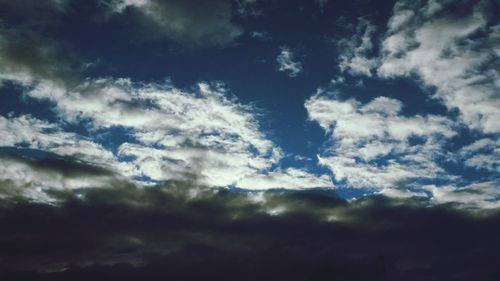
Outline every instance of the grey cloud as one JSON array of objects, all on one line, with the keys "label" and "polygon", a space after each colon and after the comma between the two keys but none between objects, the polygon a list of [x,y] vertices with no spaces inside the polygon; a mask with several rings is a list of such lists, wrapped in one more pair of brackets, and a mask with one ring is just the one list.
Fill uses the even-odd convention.
[{"label": "grey cloud", "polygon": [[218,189],[201,189],[188,181],[174,181],[144,189],[120,184],[103,189],[88,189],[76,194],[64,192],[58,194],[61,200],[56,206],[22,201],[12,202],[0,201],[0,247],[0,277],[4,280],[136,280],[142,278],[150,280],[197,280],[209,277],[219,280],[330,280],[334,278],[350,280],[445,280],[450,276],[457,276],[452,280],[493,280],[500,275],[496,262],[500,258],[496,234],[500,229],[498,210],[472,215],[452,210],[445,206],[424,208],[421,202],[413,200],[400,201],[377,198],[348,202],[322,191],[244,193]]},{"label": "grey cloud", "polygon": [[3,80],[12,80],[28,86],[36,82],[43,80],[50,80],[57,84],[69,85],[75,81],[74,67],[72,61],[73,58],[69,51],[67,50],[58,42],[25,29],[0,27],[0,82]]},{"label": "grey cloud", "polygon": [[25,164],[32,169],[45,173],[49,173],[56,172],[61,174],[66,177],[77,177],[81,175],[108,176],[113,175],[113,172],[93,164],[84,162],[76,158],[60,156],[59,155],[41,150],[28,149],[9,147],[0,147],[0,158]]},{"label": "grey cloud", "polygon": [[[154,30],[159,34],[163,35],[183,45],[194,47],[203,47],[217,45],[226,45],[232,41],[243,33],[243,29],[231,21],[232,15],[232,9],[231,2],[227,0],[205,1],[200,2],[193,0],[174,0],[162,1],[154,0],[132,1],[118,0],[111,3],[113,9],[120,13],[126,13],[128,9],[132,12],[137,12],[138,16],[143,20],[145,30]],[[156,35],[149,32],[151,36],[155,37]]]},{"label": "grey cloud", "polygon": [[0,0],[0,18],[11,17],[16,20],[20,20],[23,24],[34,27],[41,24],[47,24],[52,16],[65,12],[68,7],[71,0],[46,0],[42,1],[22,0],[10,1],[12,0]]},{"label": "grey cloud", "polygon": [[114,171],[80,159],[68,156],[63,156],[41,150],[10,147],[0,147],[0,198],[11,200],[31,200],[37,202],[55,202],[57,200],[52,193],[67,190],[75,190],[83,188],[100,188],[107,186],[115,182],[124,182],[124,178],[119,174]]},{"label": "grey cloud", "polygon": [[[496,261],[500,258],[496,235],[500,230],[499,209],[463,211],[461,206],[445,197],[435,197],[444,200],[437,206],[430,206],[426,200],[411,199],[399,200],[376,196],[349,202],[341,199],[331,190],[243,192],[237,190],[213,188],[199,185],[191,178],[185,177],[149,186],[139,186],[125,179],[100,180],[100,188],[87,187],[75,189],[46,189],[42,190],[54,199],[47,204],[32,200],[14,191],[28,186],[16,186],[10,181],[0,181],[0,279],[6,280],[136,280],[140,277],[150,280],[197,280],[209,277],[221,280],[233,280],[237,277],[244,280],[331,280],[332,276],[347,280],[442,280],[451,275],[458,276],[453,280],[469,280],[473,277],[483,280],[500,276]],[[53,177],[58,173],[82,181],[86,178],[114,175],[112,171],[70,158],[39,151],[2,148],[2,162],[9,158],[26,164],[33,170]],[[451,192],[467,204],[467,196],[458,191],[428,188],[433,192]]]}]

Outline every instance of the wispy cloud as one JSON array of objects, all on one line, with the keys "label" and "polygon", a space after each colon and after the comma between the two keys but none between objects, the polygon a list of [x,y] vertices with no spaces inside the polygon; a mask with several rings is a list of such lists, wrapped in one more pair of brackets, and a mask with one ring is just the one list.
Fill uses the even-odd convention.
[{"label": "wispy cloud", "polygon": [[287,47],[282,47],[280,53],[277,57],[276,60],[278,64],[278,70],[283,72],[287,72],[289,77],[297,77],[303,70],[301,62],[297,61],[296,62],[295,55],[291,49]]},{"label": "wispy cloud", "polygon": [[342,73],[346,71],[353,75],[359,75],[372,76],[372,71],[378,64],[378,59],[374,57],[373,50],[374,49],[373,36],[376,30],[376,26],[367,20],[360,17],[355,29],[355,34],[348,38],[343,38],[337,41],[336,43],[339,54],[338,58],[339,62],[339,67]]}]

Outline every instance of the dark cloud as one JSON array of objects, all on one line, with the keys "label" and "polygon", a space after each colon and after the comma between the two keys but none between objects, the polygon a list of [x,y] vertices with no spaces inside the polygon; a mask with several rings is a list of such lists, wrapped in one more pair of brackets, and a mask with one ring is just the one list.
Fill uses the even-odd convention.
[{"label": "dark cloud", "polygon": [[217,45],[224,45],[229,43],[243,33],[243,29],[239,26],[231,21],[233,11],[231,2],[227,0],[205,1],[187,0],[170,0],[166,1],[151,0],[147,1],[135,1],[138,3],[127,3],[124,1],[117,1],[111,2],[114,9],[118,12],[125,12],[125,16],[131,14],[137,16],[141,19],[144,26],[141,32],[147,36],[153,37],[164,36],[183,45],[193,47],[203,47]]},{"label": "dark cloud", "polygon": [[88,175],[97,176],[108,176],[113,175],[113,172],[101,167],[83,161],[72,157],[67,157],[44,151],[32,149],[23,149],[11,147],[0,147],[0,159],[4,160],[9,159],[8,160],[22,163],[28,166],[33,170],[41,172],[50,173],[52,172],[59,173],[65,177],[75,177]]},{"label": "dark cloud", "polygon": [[443,206],[423,208],[421,203],[414,201],[393,201],[382,197],[351,202],[347,202],[325,191],[317,191],[249,193],[196,187],[188,181],[177,181],[149,187],[138,188],[131,184],[119,184],[110,188],[81,190],[77,193],[62,191],[52,193],[60,202],[52,205],[21,201],[0,201],[0,279],[5,280],[205,280],[473,280],[496,280],[500,275],[497,265],[500,258],[500,248],[497,235],[500,230],[500,218],[497,212],[470,215]]},{"label": "dark cloud", "polygon": [[14,1],[8,0],[0,0],[0,18],[5,19],[13,20],[23,24],[27,24],[33,26],[45,23],[53,16],[66,11],[69,5],[70,0],[45,0],[41,1],[23,0],[18,0]]},{"label": "dark cloud", "polygon": [[76,81],[76,76],[74,72],[78,61],[64,45],[56,41],[25,29],[13,28],[4,28],[0,27],[0,79],[17,81],[26,84],[42,80],[49,80],[56,83],[68,83],[72,81]]}]

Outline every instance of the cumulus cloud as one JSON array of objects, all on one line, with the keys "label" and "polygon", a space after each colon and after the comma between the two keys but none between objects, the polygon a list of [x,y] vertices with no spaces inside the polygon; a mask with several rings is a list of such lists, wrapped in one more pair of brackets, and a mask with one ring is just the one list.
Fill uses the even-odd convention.
[{"label": "cumulus cloud", "polygon": [[[70,66],[74,64],[66,55],[64,51],[56,41],[25,30],[2,28],[0,35],[0,82],[9,81],[21,86],[27,98],[46,101],[53,105],[53,109],[62,122],[55,125],[29,116],[1,117],[0,124],[9,135],[1,136],[2,146],[24,146],[48,151],[66,156],[76,156],[80,159],[99,164],[105,163],[126,177],[154,181],[181,179],[186,176],[193,177],[201,183],[211,186],[238,186],[244,184],[247,189],[252,181],[260,186],[253,188],[263,188],[262,182],[268,177],[267,186],[298,188],[298,183],[302,182],[305,187],[326,187],[325,178],[297,169],[291,170],[303,172],[294,184],[288,172],[277,170],[277,166],[284,153],[260,130],[255,108],[237,102],[221,83],[199,83],[196,90],[188,91],[175,88],[169,81],[163,84],[133,82],[129,79],[107,78],[84,78]],[[93,140],[85,139],[75,133],[64,132],[63,126],[65,122],[75,125],[84,123],[90,134],[101,133],[114,128],[120,128],[129,131],[130,140],[119,143],[116,151],[112,152]],[[137,1],[126,5],[143,5]]]},{"label": "cumulus cloud", "polygon": [[498,50],[500,45],[500,28],[490,10],[498,8],[498,4],[493,1],[468,1],[462,16],[457,17],[455,12],[461,1],[411,1],[401,0],[395,4],[385,32],[380,38],[375,36],[375,26],[365,19],[360,19],[351,37],[341,39],[337,42],[340,69],[354,75],[372,76],[374,72],[380,78],[418,77],[420,82],[431,89],[432,96],[440,101],[451,110],[458,109],[463,122],[472,129],[487,133],[498,133],[500,128],[496,120],[500,119],[498,108],[500,107],[499,86],[500,55]]},{"label": "cumulus cloud", "polygon": [[442,101],[450,109],[458,109],[464,122],[471,128],[487,133],[500,133],[499,116],[500,99],[498,87],[500,63],[498,53],[500,34],[500,26],[496,25],[490,15],[488,10],[499,6],[492,1],[477,1],[477,4],[468,6],[462,17],[457,17],[450,12],[457,1],[432,1],[426,2],[416,1],[399,1],[394,8],[393,15],[389,21],[388,29],[381,44],[382,51],[381,64],[377,71],[379,76],[388,78],[414,75],[418,75],[424,84],[436,89],[434,96]]},{"label": "cumulus cloud", "polygon": [[[332,170],[337,181],[345,180],[350,187],[384,189],[391,188],[404,190],[412,186],[412,182],[424,179],[430,179],[438,177],[446,178],[446,172],[433,160],[442,153],[440,138],[449,138],[454,136],[453,123],[444,117],[434,115],[405,117],[400,115],[402,105],[400,101],[385,97],[377,97],[368,103],[363,104],[352,98],[343,100],[337,95],[318,94],[310,98],[305,104],[310,120],[317,122],[330,136],[333,145],[318,157],[320,163]],[[411,138],[419,138],[421,143],[411,143]]]},{"label": "cumulus cloud", "polygon": [[280,54],[277,56],[276,60],[278,64],[278,70],[284,72],[288,72],[288,76],[291,77],[297,77],[299,73],[301,73],[303,70],[301,62],[295,60],[295,55],[292,50],[287,47],[282,47],[281,50]]},{"label": "cumulus cloud", "polygon": [[134,158],[133,162],[140,173],[154,180],[164,180],[182,177],[186,174],[195,174],[206,184],[219,186],[235,184],[241,179],[255,172],[270,169],[272,165],[277,163],[282,156],[282,152],[259,130],[257,122],[252,113],[252,108],[233,102],[227,98],[223,88],[201,83],[197,92],[185,92],[168,85],[134,85],[130,80],[124,79],[113,80],[101,79],[88,81],[70,92],[58,91],[39,85],[29,93],[32,97],[48,99],[54,102],[58,111],[67,120],[74,122],[88,118],[96,129],[104,129],[118,126],[131,129],[137,143],[123,143],[118,149],[120,155]]},{"label": "cumulus cloud", "polygon": [[[77,155],[81,159],[101,164],[106,162],[125,176],[132,178],[143,178],[154,181],[181,179],[186,176],[194,177],[201,183],[213,186],[243,185],[248,189],[251,182],[260,185],[255,187],[272,186],[297,189],[300,182],[306,187],[327,187],[326,179],[301,170],[303,174],[292,183],[290,173],[274,170],[284,153],[260,130],[254,108],[235,101],[222,84],[199,83],[197,91],[186,91],[175,88],[170,82],[163,84],[134,83],[128,79],[96,78],[83,79],[75,76],[64,60],[53,60],[58,55],[57,44],[28,44],[29,40],[11,40],[9,36],[0,47],[0,59],[5,63],[0,66],[0,79],[22,85],[27,97],[50,102],[61,120],[74,124],[87,123],[88,130],[101,132],[114,128],[123,128],[130,131],[132,142],[124,142],[112,153],[93,141],[84,139],[74,133],[67,133],[57,124],[52,124],[27,116],[12,118],[2,117],[0,124],[12,135],[2,136],[2,146],[26,145],[31,148],[40,149],[64,155]],[[23,57],[19,48],[10,45],[21,43],[33,49],[30,57]],[[52,42],[46,38],[39,42]]]},{"label": "cumulus cloud", "polygon": [[36,84],[26,93],[32,98],[48,100],[54,104],[54,108],[63,119],[74,124],[90,121],[91,130],[105,130],[118,127],[128,129],[134,142],[124,142],[118,147],[116,155],[90,140],[82,140],[78,135],[61,131],[58,126],[26,116],[15,118],[2,117],[0,125],[11,134],[1,138],[3,146],[14,146],[26,143],[30,148],[42,149],[65,155],[76,155],[80,158],[97,163],[105,163],[112,165],[114,169],[129,177],[146,177],[154,181],[181,179],[187,176],[195,178],[198,182],[211,186],[234,186],[253,189],[269,188],[273,187],[288,188],[332,187],[327,177],[320,177],[302,170],[294,169],[284,171],[274,170],[274,166],[278,164],[283,155],[282,151],[260,131],[257,120],[253,114],[254,109],[231,100],[222,85],[211,85],[200,83],[196,92],[186,92],[175,88],[171,85],[145,84],[135,84],[127,79],[89,79],[84,83],[68,91],[47,81]]},{"label": "cumulus cloud", "polygon": [[116,13],[121,14],[129,9],[138,13],[139,17],[145,22],[145,28],[151,28],[156,30],[158,34],[163,35],[172,40],[184,45],[195,47],[199,47],[228,44],[243,33],[243,29],[239,26],[231,21],[232,13],[231,1],[225,0],[219,0],[201,3],[193,0],[170,0],[166,1],[150,0],[115,0],[110,2],[110,8]]}]

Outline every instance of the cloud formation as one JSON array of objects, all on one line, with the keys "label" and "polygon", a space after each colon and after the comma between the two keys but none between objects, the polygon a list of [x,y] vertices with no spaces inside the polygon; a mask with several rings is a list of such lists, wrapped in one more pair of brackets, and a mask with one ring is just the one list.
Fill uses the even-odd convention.
[{"label": "cloud formation", "polygon": [[472,129],[485,133],[499,133],[500,129],[498,124],[500,100],[499,92],[500,62],[499,50],[500,42],[500,28],[490,11],[499,8],[498,2],[488,0],[480,1],[465,1],[470,4],[461,12],[463,16],[458,17],[455,12],[461,6],[461,1],[410,1],[400,0],[394,5],[393,13],[381,38],[374,35],[375,26],[365,19],[358,20],[353,36],[338,40],[340,70],[355,75],[371,76],[374,72],[380,78],[418,77],[422,84],[431,89],[432,97],[441,101],[450,111],[458,109],[463,122]]},{"label": "cloud formation", "polygon": [[278,64],[278,70],[284,72],[288,72],[288,76],[291,77],[297,77],[303,70],[301,62],[295,60],[295,55],[291,49],[287,47],[282,47],[279,55],[277,56],[276,60]]},{"label": "cloud formation", "polygon": [[219,0],[201,3],[193,0],[170,0],[166,1],[150,0],[115,0],[110,2],[110,7],[114,13],[123,14],[128,10],[138,12],[138,16],[142,19],[145,25],[145,29],[152,29],[174,41],[187,46],[194,47],[203,47],[228,44],[243,33],[243,29],[239,26],[231,21],[232,15],[232,9],[231,2],[227,0]]},{"label": "cloud formation", "polygon": [[41,279],[62,280],[135,280],[142,277],[151,280],[216,278],[220,280],[233,280],[242,276],[244,280],[266,279],[283,280],[331,280],[332,276],[352,280],[422,280],[455,276],[454,280],[463,280],[496,278],[500,273],[496,263],[499,251],[496,241],[500,225],[496,212],[469,215],[443,207],[422,208],[419,201],[403,201],[374,198],[349,203],[328,194],[319,192],[274,192],[242,193],[204,189],[183,181],[173,181],[159,186],[144,188],[120,184],[100,189],[89,189],[78,194],[61,192],[55,194],[59,199],[57,204],[47,205],[20,200],[16,202],[0,200],[0,225],[3,230],[0,234],[0,277],[4,280],[37,280]]},{"label": "cloud formation", "polygon": [[[129,178],[141,178],[148,181],[161,181],[194,177],[201,183],[211,186],[235,186],[253,189],[270,188],[296,188],[331,187],[327,177],[320,177],[301,169],[282,170],[276,167],[283,156],[282,151],[260,131],[255,108],[238,103],[221,83],[199,83],[196,90],[188,91],[175,88],[169,81],[164,84],[134,83],[128,79],[100,78],[80,78],[64,58],[56,59],[61,53],[57,43],[43,37],[35,37],[38,43],[31,45],[33,33],[20,38],[23,40],[12,40],[12,36],[19,36],[23,33],[3,29],[4,44],[0,44],[0,60],[5,63],[0,66],[0,79],[21,85],[27,97],[37,100],[50,102],[59,118],[70,124],[84,124],[90,133],[121,128],[129,132],[130,140],[121,142],[114,153],[92,140],[86,140],[75,133],[64,132],[61,124],[53,124],[28,116],[2,117],[1,124],[10,135],[2,136],[2,146],[24,146],[35,149],[40,149],[64,155],[75,156],[91,163],[112,165],[114,170]],[[28,48],[30,56],[25,57],[19,45]]]},{"label": "cloud formation", "polygon": [[[333,146],[326,151],[326,155],[319,156],[320,163],[330,168],[335,175],[337,181],[346,180],[349,186],[356,187],[388,189],[408,188],[411,184],[411,180],[444,176],[444,171],[437,166],[432,159],[440,152],[439,137],[449,138],[455,135],[450,121],[440,116],[424,116],[404,117],[399,115],[402,105],[400,101],[385,97],[378,97],[364,105],[354,99],[343,100],[337,96],[315,95],[308,100],[305,104],[310,120],[317,122],[332,138]],[[410,137],[421,138],[421,144],[410,144]]]},{"label": "cloud formation", "polygon": [[436,89],[434,96],[442,101],[450,110],[455,108],[459,110],[464,123],[471,128],[487,133],[500,133],[500,124],[496,120],[500,119],[498,108],[500,107],[499,82],[500,57],[498,52],[500,44],[500,25],[494,23],[489,11],[499,7],[495,1],[467,1],[475,4],[468,6],[461,17],[457,17],[452,13],[457,1],[398,1],[395,6],[392,17],[389,21],[388,29],[381,44],[382,59],[377,71],[379,76],[388,78],[405,76],[418,75],[424,84]]},{"label": "cloud formation", "polygon": [[[213,186],[239,185],[243,181],[245,187],[251,188],[253,179],[261,178],[260,173],[264,171],[271,171],[281,158],[283,153],[260,131],[257,121],[253,115],[253,108],[231,101],[222,85],[199,84],[197,91],[191,93],[177,89],[170,85],[142,84],[135,85],[128,79],[99,79],[90,80],[69,92],[62,90],[57,91],[42,84],[37,85],[28,95],[38,99],[47,99],[55,103],[56,109],[64,119],[74,123],[89,119],[94,129],[106,129],[114,127],[121,127],[129,129],[135,141],[121,144],[118,148],[118,156],[130,158],[137,176],[145,176],[155,181],[174,179],[181,179],[188,174],[197,177],[200,182]],[[325,187],[324,179],[317,179],[314,175],[306,173],[308,177],[304,182],[297,177],[295,187],[300,183],[309,188],[314,181],[321,187]],[[288,187],[286,183],[275,183],[275,187]]]},{"label": "cloud formation", "polygon": [[372,37],[376,30],[376,26],[372,24],[367,20],[363,18],[360,18],[355,28],[355,34],[348,38],[343,38],[336,42],[337,48],[340,54],[338,60],[340,71],[345,72],[346,71],[353,75],[359,75],[372,76],[372,69],[378,65],[377,59],[372,57],[373,53],[374,45],[372,41]]}]

